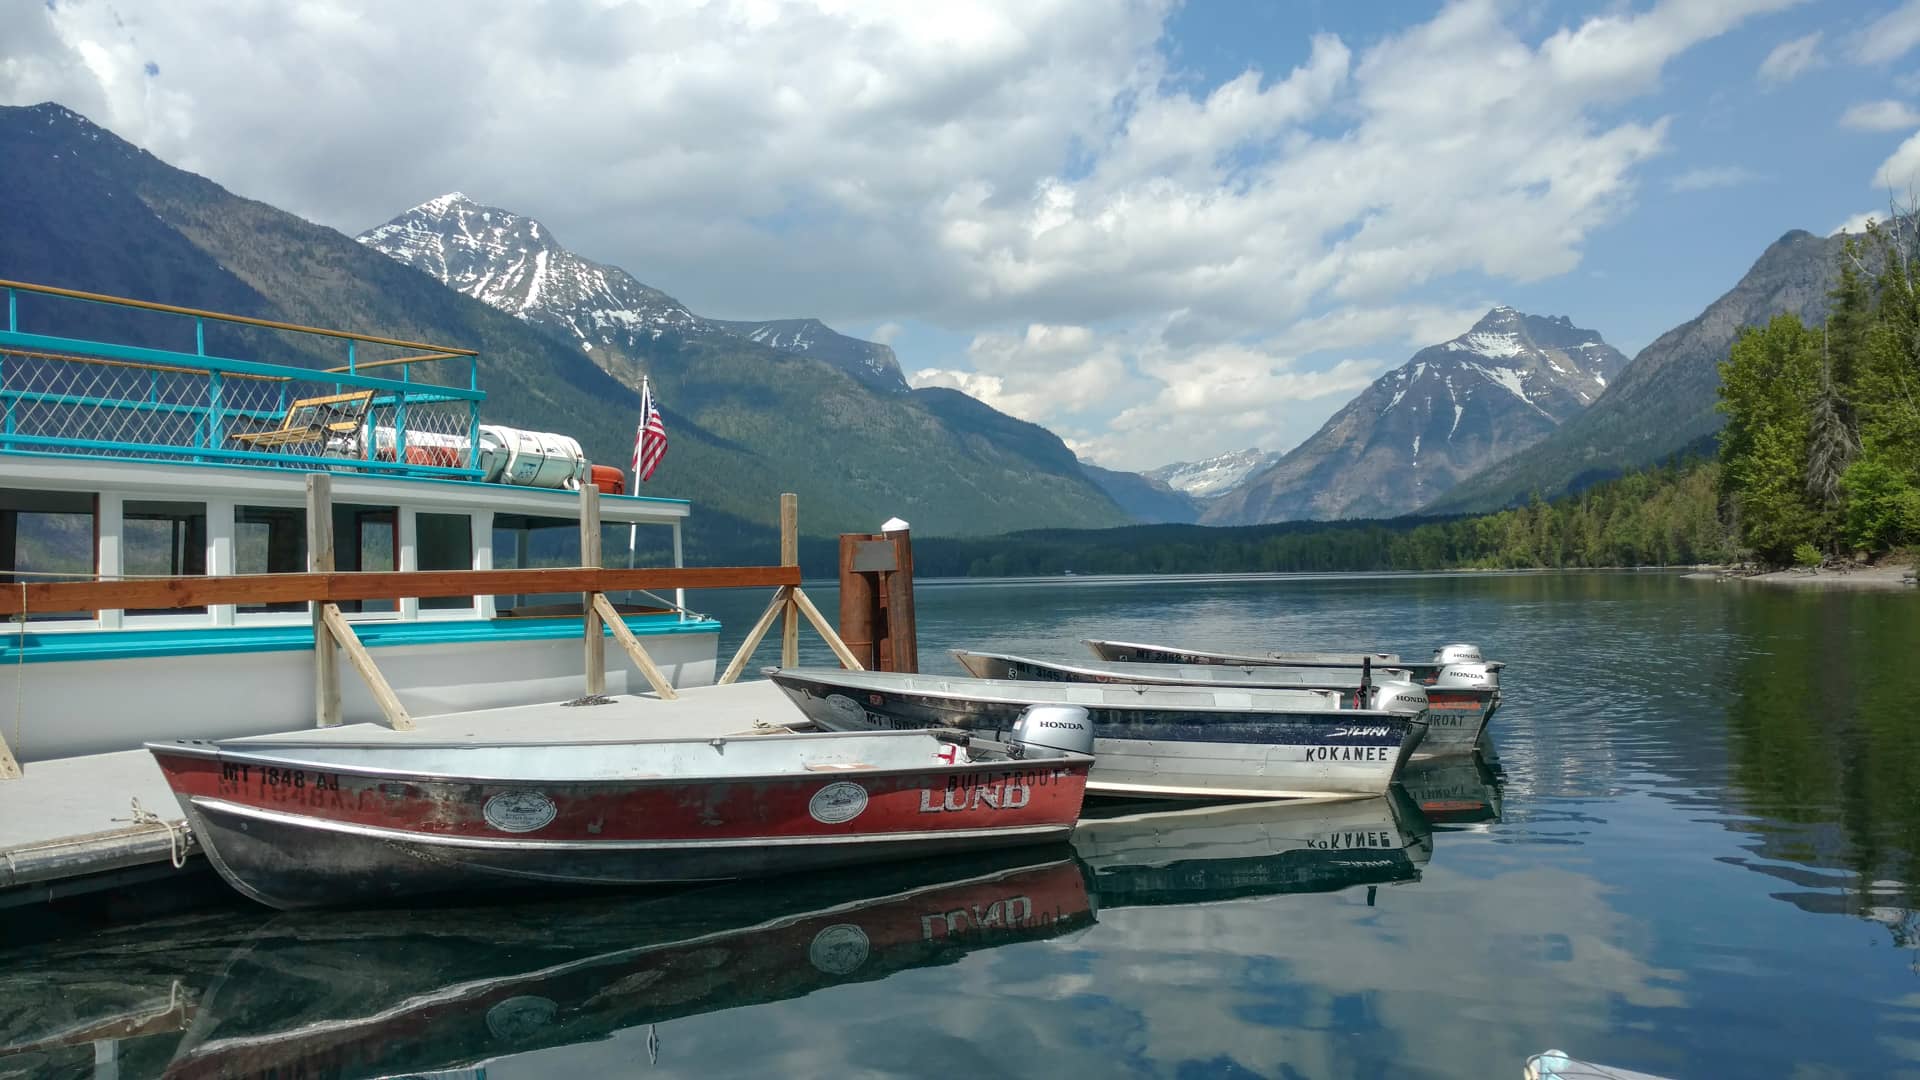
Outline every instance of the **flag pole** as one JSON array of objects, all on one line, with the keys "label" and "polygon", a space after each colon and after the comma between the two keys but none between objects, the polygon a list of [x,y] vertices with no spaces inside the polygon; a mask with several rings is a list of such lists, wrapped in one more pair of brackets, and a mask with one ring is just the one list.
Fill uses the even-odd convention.
[{"label": "flag pole", "polygon": [[[643,381],[640,422],[643,429],[646,422],[650,396],[650,383],[647,376],[643,375]],[[637,522],[630,522],[629,537],[629,555],[628,568],[633,569],[635,565],[635,554],[637,542]],[[633,481],[632,490],[637,496],[640,484],[639,435],[636,435],[636,450],[633,463]]]}]

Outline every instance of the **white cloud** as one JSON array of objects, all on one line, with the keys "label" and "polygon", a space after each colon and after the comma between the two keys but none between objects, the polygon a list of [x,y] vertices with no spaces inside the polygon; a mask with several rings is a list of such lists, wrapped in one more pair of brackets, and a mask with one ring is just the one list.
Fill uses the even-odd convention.
[{"label": "white cloud", "polygon": [[1905,195],[1920,186],[1920,134],[1915,134],[1903,142],[1882,164],[1876,172],[1872,181],[1872,185],[1898,195]]},{"label": "white cloud", "polygon": [[1867,63],[1883,63],[1898,59],[1920,44],[1920,0],[1910,0],[1880,17],[1859,36],[1856,54],[1861,61]]},{"label": "white cloud", "polygon": [[[0,17],[0,102],[60,99],[163,157],[254,196],[352,232],[455,188],[535,216],[587,256],[626,267],[713,317],[806,313],[844,324],[927,323],[973,339],[967,358],[926,363],[930,380],[978,376],[982,394],[1098,440],[1128,407],[1156,399],[1193,456],[1244,445],[1259,401],[1269,402],[1268,439],[1296,442],[1325,416],[1332,391],[1464,327],[1474,314],[1432,298],[1574,270],[1588,236],[1631,207],[1643,165],[1667,148],[1667,122],[1620,106],[1654,91],[1674,57],[1785,1],[1662,0],[1638,12],[1616,8],[1541,37],[1497,0],[1454,0],[1425,22],[1359,46],[1321,35],[1291,71],[1249,71],[1206,85],[1170,65],[1165,23],[1173,0],[962,0],[941,4],[850,5],[831,0],[721,0],[614,6],[594,0],[430,0],[368,9],[345,0],[207,0],[193,20],[178,18],[159,0],[9,6]],[[1100,328],[1069,358],[1009,327]]]},{"label": "white cloud", "polygon": [[886,321],[875,326],[865,335],[868,339],[883,345],[891,345],[898,337],[903,329],[900,323],[893,321]]},{"label": "white cloud", "polygon": [[1737,166],[1717,166],[1690,169],[1669,179],[1668,184],[1670,190],[1677,192],[1688,192],[1740,186],[1761,179],[1760,175],[1746,168]]},{"label": "white cloud", "polygon": [[1885,212],[1868,211],[1851,216],[1831,231],[1829,235],[1844,233],[1862,233],[1870,223],[1887,220]]},{"label": "white cloud", "polygon": [[1789,82],[1808,71],[1824,65],[1825,61],[1818,51],[1823,33],[1816,32],[1782,43],[1769,52],[1758,69],[1757,76],[1760,81],[1774,86]]},{"label": "white cloud", "polygon": [[1856,130],[1878,132],[1910,130],[1920,126],[1920,113],[1903,102],[1891,100],[1874,101],[1858,103],[1848,108],[1841,117],[1840,124],[1844,127]]}]

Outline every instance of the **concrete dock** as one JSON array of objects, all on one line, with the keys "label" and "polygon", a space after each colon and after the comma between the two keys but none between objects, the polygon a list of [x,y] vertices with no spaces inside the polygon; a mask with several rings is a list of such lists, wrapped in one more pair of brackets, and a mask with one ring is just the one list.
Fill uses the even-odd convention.
[{"label": "concrete dock", "polygon": [[[135,750],[31,763],[19,779],[0,781],[0,908],[121,884],[115,873],[133,870],[149,873],[169,863],[198,857],[173,796],[148,751]],[[664,701],[650,694],[616,696],[605,704],[574,706],[554,703],[416,717],[414,731],[398,731],[376,723],[288,731],[266,739],[402,742],[542,742],[669,738],[698,738],[766,732],[770,728],[807,729],[805,720],[773,683],[763,680],[680,690],[678,701]]]}]

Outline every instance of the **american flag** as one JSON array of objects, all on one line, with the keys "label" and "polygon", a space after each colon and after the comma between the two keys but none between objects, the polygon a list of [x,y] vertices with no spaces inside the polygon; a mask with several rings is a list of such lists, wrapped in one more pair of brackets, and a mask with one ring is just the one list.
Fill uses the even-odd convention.
[{"label": "american flag", "polygon": [[632,467],[638,483],[649,480],[666,452],[668,444],[663,422],[650,388],[650,381],[643,381],[643,391],[639,426],[636,433]]}]

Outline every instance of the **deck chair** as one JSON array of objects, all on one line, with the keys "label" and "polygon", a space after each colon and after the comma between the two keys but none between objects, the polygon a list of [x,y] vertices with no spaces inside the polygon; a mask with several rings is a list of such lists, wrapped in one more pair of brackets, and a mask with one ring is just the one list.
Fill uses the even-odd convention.
[{"label": "deck chair", "polygon": [[252,449],[275,449],[354,438],[359,433],[373,396],[372,389],[353,392],[299,399],[291,403],[279,427],[229,435],[231,441]]}]

